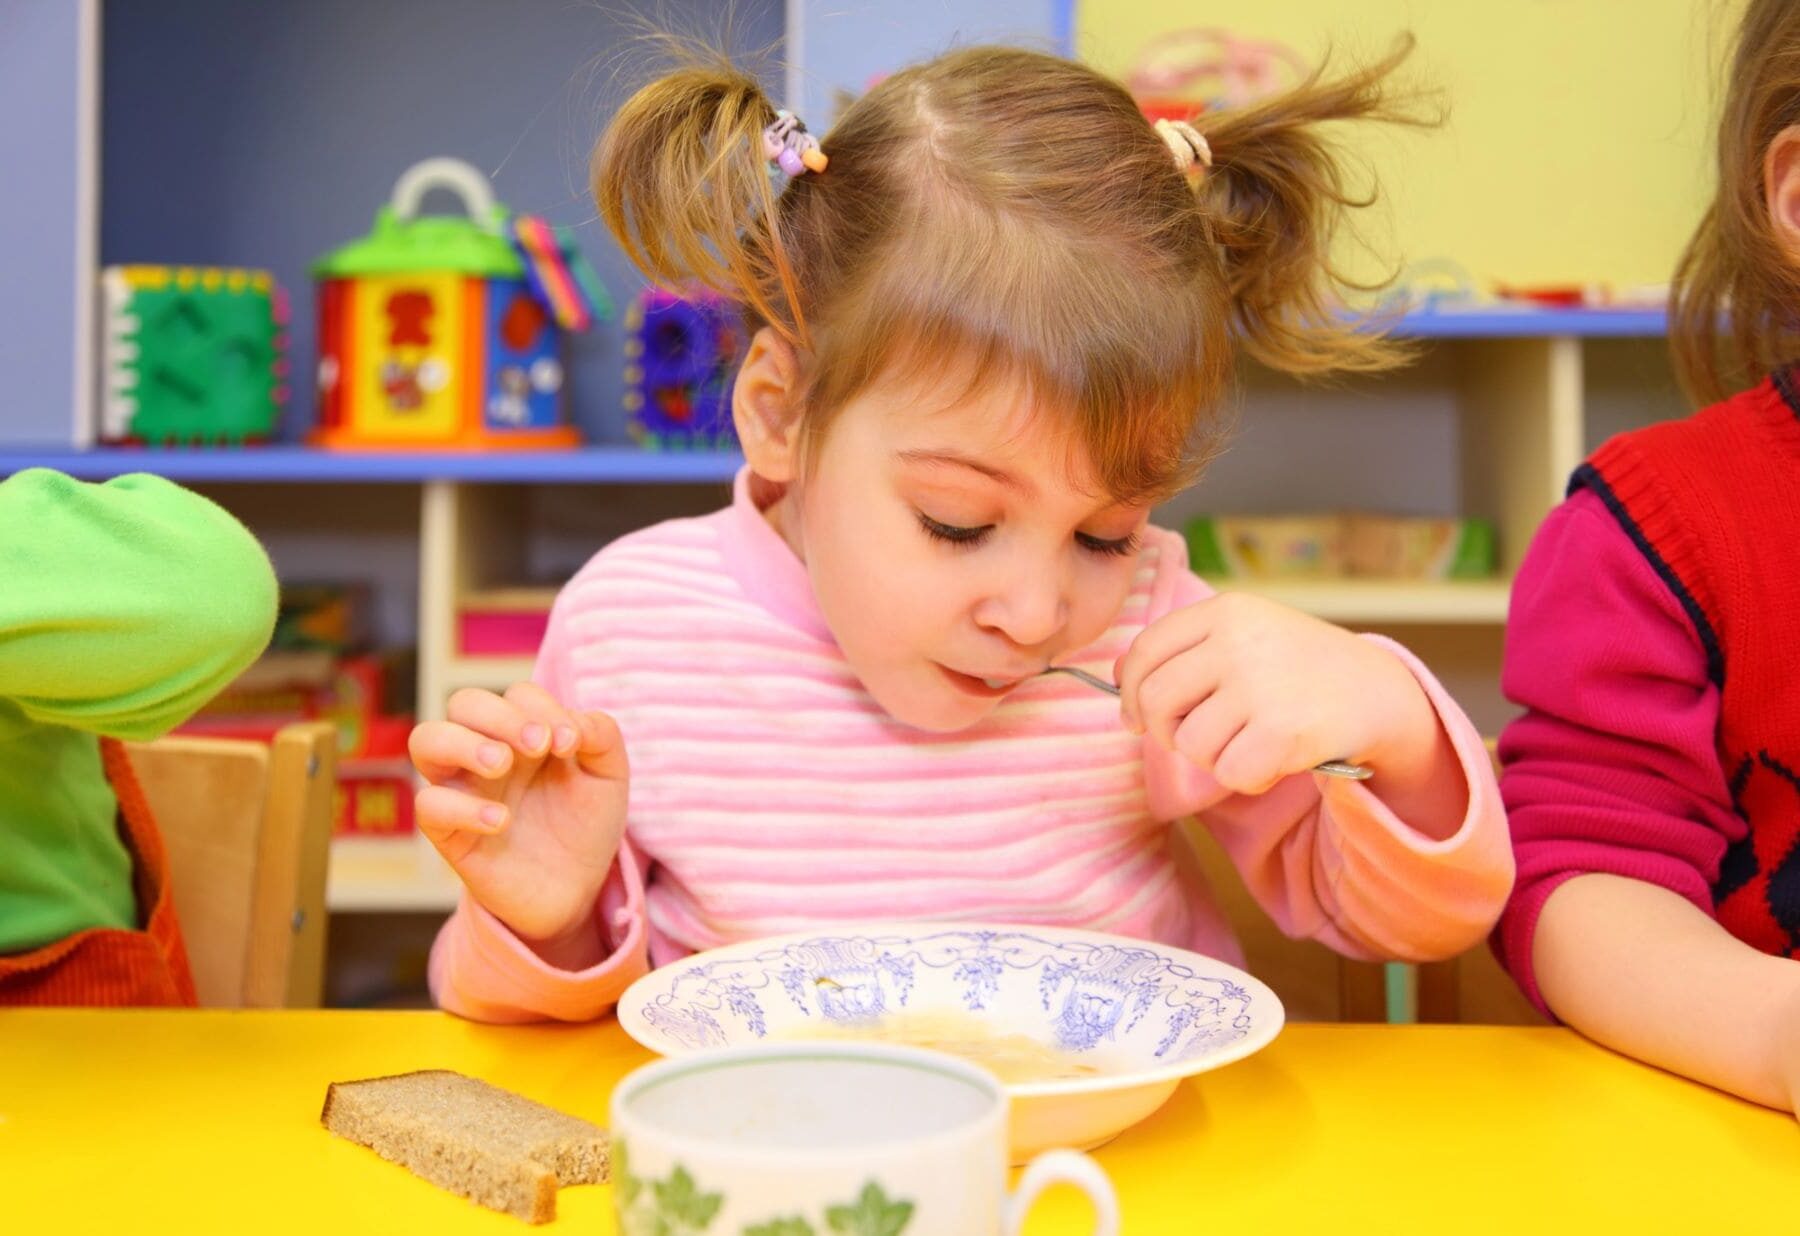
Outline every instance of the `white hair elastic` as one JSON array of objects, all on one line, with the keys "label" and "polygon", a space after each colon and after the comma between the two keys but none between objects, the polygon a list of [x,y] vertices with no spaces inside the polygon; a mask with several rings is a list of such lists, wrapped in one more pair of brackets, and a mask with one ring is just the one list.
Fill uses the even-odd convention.
[{"label": "white hair elastic", "polygon": [[1169,148],[1178,169],[1185,173],[1191,170],[1197,162],[1204,169],[1211,169],[1213,161],[1208,140],[1187,121],[1159,119],[1154,124],[1155,130]]}]

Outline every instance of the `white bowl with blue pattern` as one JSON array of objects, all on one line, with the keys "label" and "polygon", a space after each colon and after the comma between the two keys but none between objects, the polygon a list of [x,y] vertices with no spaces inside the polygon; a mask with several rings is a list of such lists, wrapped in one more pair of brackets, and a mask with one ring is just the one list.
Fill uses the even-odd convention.
[{"label": "white bowl with blue pattern", "polygon": [[1157,1111],[1184,1078],[1242,1059],[1271,1042],[1284,1022],[1283,1006],[1269,987],[1233,966],[1171,946],[1080,929],[973,924],[894,923],[833,926],[709,950],[655,970],[630,986],[617,1007],[621,1026],[637,1041],[664,1056],[798,1039],[817,1029],[829,1035],[893,1015],[966,1014],[993,1035],[1024,1035],[1099,1071],[1093,1076],[1007,1084],[1012,1101],[1012,1155],[1019,1162],[1054,1146],[1090,1149]]}]

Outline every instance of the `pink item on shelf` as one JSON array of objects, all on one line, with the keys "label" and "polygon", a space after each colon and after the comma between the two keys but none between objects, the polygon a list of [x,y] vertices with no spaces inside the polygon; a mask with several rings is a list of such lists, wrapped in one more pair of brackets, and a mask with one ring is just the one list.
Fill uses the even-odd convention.
[{"label": "pink item on shelf", "polygon": [[545,635],[556,589],[517,588],[493,590],[470,594],[458,611],[458,646],[460,654],[472,656],[519,656],[535,654]]}]

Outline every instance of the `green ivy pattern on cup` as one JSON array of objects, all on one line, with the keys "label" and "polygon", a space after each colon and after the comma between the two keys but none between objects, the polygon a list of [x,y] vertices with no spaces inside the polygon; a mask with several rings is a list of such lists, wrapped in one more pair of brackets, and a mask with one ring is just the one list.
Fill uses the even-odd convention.
[{"label": "green ivy pattern on cup", "polygon": [[877,1182],[871,1181],[865,1185],[855,1204],[829,1207],[825,1215],[830,1231],[838,1236],[900,1236],[910,1221],[915,1205],[910,1201],[889,1201]]},{"label": "green ivy pattern on cup", "polygon": [[[724,1203],[723,1194],[703,1192],[683,1165],[676,1164],[667,1180],[647,1179],[630,1173],[628,1148],[622,1139],[613,1145],[612,1170],[621,1226],[627,1236],[695,1236],[706,1231]],[[827,1207],[823,1230],[799,1215],[776,1218],[744,1228],[741,1236],[894,1236],[902,1236],[914,1212],[914,1202],[889,1199],[877,1181],[869,1181],[852,1203]]]},{"label": "green ivy pattern on cup", "polygon": [[[910,1220],[915,1205],[909,1201],[890,1201],[878,1183],[870,1180],[854,1203],[826,1208],[826,1230],[834,1236],[901,1236]],[[821,1232],[803,1217],[795,1216],[746,1227],[741,1236],[822,1236]]]},{"label": "green ivy pattern on cup", "polygon": [[723,1194],[702,1192],[688,1171],[678,1163],[667,1180],[648,1180],[630,1173],[628,1149],[621,1140],[613,1146],[612,1166],[622,1227],[633,1236],[687,1236],[705,1232],[723,1204]]},{"label": "green ivy pattern on cup", "polygon": [[818,1236],[817,1230],[803,1217],[795,1216],[787,1218],[775,1219],[768,1222],[747,1227],[743,1231],[743,1236]]}]

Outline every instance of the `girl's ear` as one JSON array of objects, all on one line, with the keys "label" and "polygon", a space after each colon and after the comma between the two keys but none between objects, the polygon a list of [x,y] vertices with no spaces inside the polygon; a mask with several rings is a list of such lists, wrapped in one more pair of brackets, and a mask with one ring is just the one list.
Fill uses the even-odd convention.
[{"label": "girl's ear", "polygon": [[1800,126],[1790,126],[1776,136],[1765,153],[1763,172],[1766,204],[1774,237],[1791,264],[1800,269]]},{"label": "girl's ear", "polygon": [[757,331],[736,377],[732,401],[733,420],[742,450],[753,473],[769,481],[787,485],[797,479],[800,460],[799,437],[799,364],[793,348],[769,327]]}]

